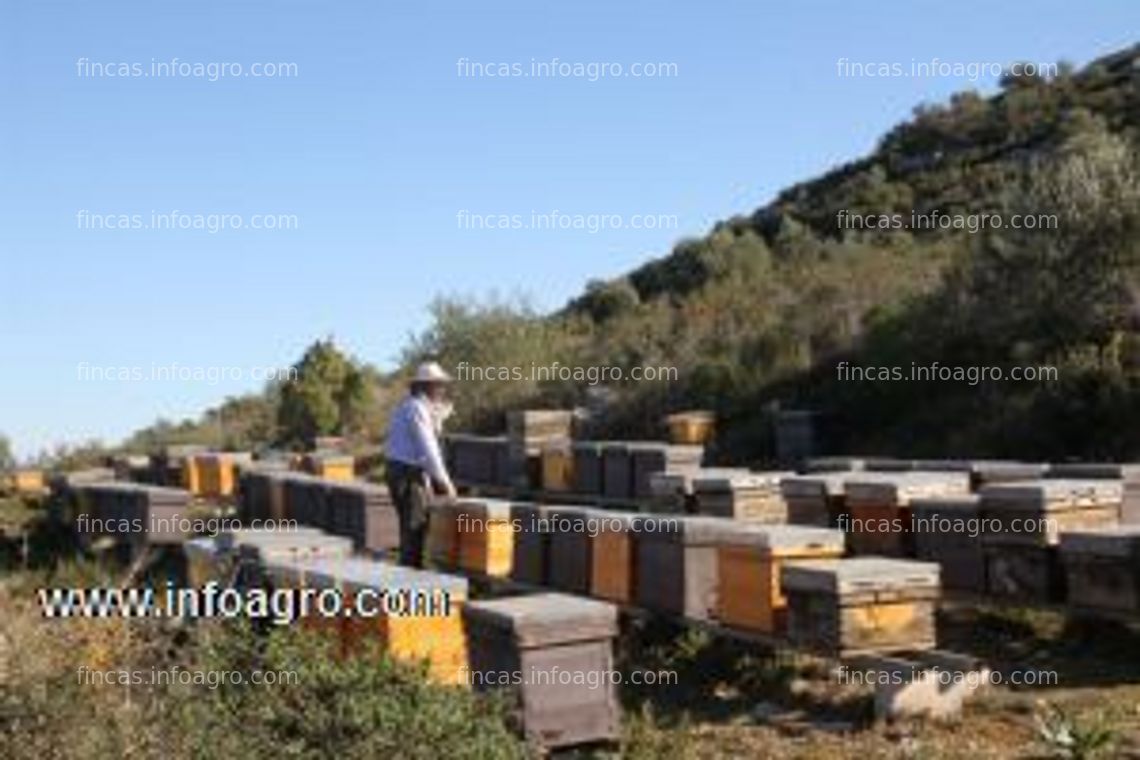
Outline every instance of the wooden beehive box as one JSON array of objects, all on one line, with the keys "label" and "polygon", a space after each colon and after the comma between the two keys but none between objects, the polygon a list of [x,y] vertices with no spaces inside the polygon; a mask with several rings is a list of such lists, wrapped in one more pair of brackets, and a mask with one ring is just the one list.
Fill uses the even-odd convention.
[{"label": "wooden beehive box", "polygon": [[445,439],[453,475],[455,481],[462,484],[487,486],[500,485],[506,482],[508,477],[506,469],[506,438],[465,434],[448,434]]},{"label": "wooden beehive box", "polygon": [[572,436],[573,414],[570,410],[516,410],[507,413],[507,477],[504,484],[527,491],[541,486],[541,454],[543,446],[551,440],[566,440]]},{"label": "wooden beehive box", "polygon": [[[613,667],[613,641],[617,632],[616,608],[606,603],[559,594],[545,593],[470,603],[463,608],[469,636],[469,680],[477,691],[508,687],[512,693],[518,730],[532,743],[548,750],[617,738],[620,730],[620,708],[611,674]],[[565,679],[559,674],[574,674]]]},{"label": "wooden beehive box", "polygon": [[984,486],[990,484],[1031,480],[1037,480],[1043,477],[1047,469],[1047,465],[1042,464],[1008,461],[998,461],[976,460],[970,462],[971,489],[977,491]]},{"label": "wooden beehive box", "polygon": [[1030,544],[1020,540],[1008,541],[1003,536],[984,536],[982,546],[985,563],[985,579],[987,595],[1030,603],[1058,603],[1064,601],[1067,595],[1064,572],[1057,546]]},{"label": "wooden beehive box", "polygon": [[715,415],[710,411],[688,411],[671,414],[664,419],[669,432],[670,441],[675,444],[688,445],[704,445],[711,441],[715,432]]},{"label": "wooden beehive box", "polygon": [[727,517],[745,521],[770,524],[786,524],[788,520],[788,507],[780,489],[780,480],[792,473],[782,472],[750,472],[746,470],[733,473],[697,470],[693,475],[692,484],[696,509],[699,514],[710,516]]},{"label": "wooden beehive box", "polygon": [[343,482],[335,481],[328,484],[328,503],[332,518],[331,532],[351,538],[357,550],[385,553],[398,551],[400,542],[398,516],[387,487],[359,482]]},{"label": "wooden beehive box", "polygon": [[155,486],[136,486],[138,495],[137,508],[146,534],[144,541],[154,544],[180,544],[192,535],[193,523],[189,519],[190,495],[186,490]]},{"label": "wooden beehive box", "polygon": [[937,563],[941,568],[941,583],[945,589],[980,594],[985,592],[985,560],[980,532],[981,522],[980,497],[974,494],[951,497],[931,498],[916,498],[911,501],[913,543],[916,559]]},{"label": "wooden beehive box", "polygon": [[511,505],[509,501],[494,499],[464,499],[459,501],[459,512],[457,516],[458,554],[459,567],[471,573],[497,577],[508,577],[511,572],[513,557],[514,527],[511,520]]},{"label": "wooden beehive box", "polygon": [[871,457],[864,460],[864,469],[869,472],[896,473],[913,471],[918,468],[918,464],[917,460],[905,459],[901,459],[890,457]]},{"label": "wooden beehive box", "polygon": [[866,473],[848,478],[845,487],[845,505],[851,519],[845,527],[848,537],[848,547],[853,554],[901,557],[913,556],[910,503],[913,498],[959,496],[969,494],[969,478],[967,473],[941,472],[902,472],[898,473]]},{"label": "wooden beehive box", "polygon": [[646,501],[650,512],[668,514],[684,514],[689,512],[692,501],[691,473],[683,472],[659,472],[651,474],[650,481],[651,497]]},{"label": "wooden beehive box", "polygon": [[781,589],[781,573],[786,565],[800,560],[838,558],[844,554],[844,535],[838,530],[804,526],[747,524],[733,521],[727,523],[716,538],[718,567],[717,618],[726,625],[771,634],[783,634],[786,629],[786,600]]},{"label": "wooden beehive box", "polygon": [[542,488],[547,491],[558,492],[565,492],[570,491],[574,484],[573,465],[574,458],[569,439],[560,439],[548,442],[543,445],[541,456],[542,468]]},{"label": "wooden beehive box", "polygon": [[633,481],[632,458],[628,442],[605,442],[602,454],[602,495],[610,499],[629,500],[633,494]]},{"label": "wooden beehive box", "polygon": [[636,536],[639,523],[649,518],[633,513],[610,512],[597,515],[596,530],[591,540],[590,555],[591,569],[589,595],[623,605],[635,604],[636,598],[637,577]]},{"label": "wooden beehive box", "polygon": [[265,584],[267,568],[274,563],[287,560],[292,561],[341,560],[352,555],[352,542],[347,538],[329,535],[320,530],[308,528],[286,531],[245,529],[219,534],[216,543],[219,560],[223,563],[222,570],[237,579],[239,585],[245,587],[257,587]]},{"label": "wooden beehive box", "polygon": [[352,481],[355,477],[355,461],[352,456],[338,453],[319,452],[306,455],[304,461],[305,470],[313,475],[327,480],[342,481]]},{"label": "wooden beehive box", "polygon": [[1140,612],[1140,525],[1122,525],[1118,526],[1063,532],[1060,537],[1060,553],[1066,575],[1069,605],[1078,608],[1116,612],[1135,615]]},{"label": "wooden beehive box", "polygon": [[638,524],[636,536],[637,582],[636,591],[638,606],[696,620],[710,620],[715,613],[717,582],[717,551],[716,540],[723,528],[724,519],[704,517],[649,517]]},{"label": "wooden beehive box", "polygon": [[703,446],[695,445],[674,445],[658,442],[628,442],[627,449],[629,454],[632,481],[630,486],[631,494],[634,498],[641,499],[649,498],[652,494],[650,479],[654,473],[668,471],[680,471],[697,469],[700,465],[704,452]]},{"label": "wooden beehive box", "polygon": [[42,470],[31,468],[22,468],[16,470],[12,475],[12,491],[21,496],[38,496],[45,492],[46,488],[45,476]]},{"label": "wooden beehive box", "polygon": [[302,525],[327,529],[331,528],[331,516],[328,506],[328,483],[311,475],[300,473],[290,473],[284,483],[285,505],[286,517]]},{"label": "wooden beehive box", "polygon": [[861,654],[930,649],[936,646],[935,608],[940,595],[939,568],[936,564],[872,557],[828,560],[809,560],[785,565],[782,574],[783,591],[788,601],[788,631],[791,641],[802,648],[830,656],[841,657]]},{"label": "wooden beehive box", "polygon": [[1062,531],[1115,525],[1119,520],[1123,495],[1122,483],[1118,480],[1044,479],[1044,480],[994,484],[983,487],[981,491],[981,508],[987,529],[984,539],[1005,544],[1018,542],[1037,546],[1056,546]]},{"label": "wooden beehive box", "polygon": [[548,516],[548,508],[532,503],[520,502],[511,504],[512,525],[515,531],[513,543],[512,578],[519,582],[542,587],[548,583],[549,573],[550,523]]},{"label": "wooden beehive box", "polygon": [[857,472],[840,471],[788,477],[781,480],[781,492],[787,505],[789,524],[822,527],[839,527],[841,522],[848,516],[845,504],[845,486],[847,479]]},{"label": "wooden beehive box", "polygon": [[810,457],[803,463],[802,472],[808,474],[847,472],[858,471],[865,469],[865,462],[863,458],[857,457]]},{"label": "wooden beehive box", "polygon": [[450,501],[438,501],[429,504],[428,519],[428,527],[425,542],[425,556],[431,566],[444,569],[453,569],[459,567],[459,516],[463,508],[459,503]]},{"label": "wooden beehive box", "polygon": [[591,533],[597,530],[597,517],[605,515],[602,511],[580,506],[550,506],[546,511],[549,528],[549,557],[548,582],[552,588],[574,594],[588,595],[590,590],[591,572]]},{"label": "wooden beehive box", "polygon": [[592,441],[576,441],[571,444],[573,459],[573,492],[584,495],[599,495],[603,493],[604,481],[603,477],[604,473],[603,461],[604,453],[604,443]]}]

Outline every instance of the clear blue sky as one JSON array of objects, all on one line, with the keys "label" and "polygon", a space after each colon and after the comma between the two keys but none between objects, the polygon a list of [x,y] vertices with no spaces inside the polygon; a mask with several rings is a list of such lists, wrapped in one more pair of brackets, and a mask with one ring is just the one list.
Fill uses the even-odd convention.
[{"label": "clear blue sky", "polygon": [[[0,261],[0,425],[24,455],[57,441],[99,437],[110,442],[157,418],[194,415],[228,395],[257,389],[251,368],[288,365],[312,339],[330,334],[360,358],[389,367],[407,336],[427,325],[426,305],[438,294],[528,293],[543,308],[558,306],[592,278],[619,274],[731,214],[752,211],[783,187],[870,151],[881,134],[923,101],[942,101],[958,89],[993,90],[995,77],[854,78],[838,76],[837,60],[984,62],[1087,60],[1136,41],[1140,6],[1126,2],[692,2],[242,2],[0,0]],[[462,209],[479,215],[541,213],[676,216],[676,229],[580,231],[462,229],[456,219]],[[78,213],[149,216],[176,211],[187,214],[292,214],[296,230],[85,230]],[[546,61],[676,64],[672,78],[459,77],[459,59],[483,63]],[[99,77],[83,64],[174,60],[189,63],[295,63],[296,76],[275,78]],[[243,379],[128,382],[83,378],[79,364],[105,367],[238,367]]]}]

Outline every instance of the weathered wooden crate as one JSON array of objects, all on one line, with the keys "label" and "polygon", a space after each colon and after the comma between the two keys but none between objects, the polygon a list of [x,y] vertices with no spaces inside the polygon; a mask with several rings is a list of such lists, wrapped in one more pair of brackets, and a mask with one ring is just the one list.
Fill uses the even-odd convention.
[{"label": "weathered wooden crate", "polygon": [[845,482],[859,471],[840,471],[788,477],[781,479],[781,492],[788,507],[788,520],[790,524],[821,527],[838,527],[848,514],[845,505]]},{"label": "weathered wooden crate", "polygon": [[573,491],[578,494],[589,495],[599,495],[603,493],[604,487],[604,443],[595,441],[576,441],[572,444],[573,462]]},{"label": "weathered wooden crate", "polygon": [[780,480],[792,473],[784,472],[752,472],[746,471],[731,473],[698,470],[692,476],[692,487],[696,509],[699,514],[769,524],[786,524],[788,520],[788,507],[780,489]]},{"label": "weathered wooden crate", "polygon": [[723,529],[724,519],[705,517],[650,517],[637,525],[636,539],[637,578],[636,598],[639,606],[696,620],[707,620],[713,618],[716,607],[717,575],[717,538]]},{"label": "weathered wooden crate", "polygon": [[1067,595],[1064,572],[1057,546],[1029,543],[1019,540],[1006,541],[1002,536],[983,536],[986,587],[989,595],[1027,603],[1059,603],[1064,601]]},{"label": "weathered wooden crate", "polygon": [[549,533],[549,557],[548,582],[552,588],[570,593],[585,595],[589,594],[591,578],[591,533],[597,530],[597,518],[606,515],[603,511],[581,506],[552,506],[547,508],[545,515],[548,521]]},{"label": "weathered wooden crate", "polygon": [[980,496],[972,494],[962,496],[933,498],[918,498],[911,501],[912,535],[916,558],[923,561],[934,562],[940,564],[942,586],[947,589],[981,594],[985,592],[985,560],[980,532]]},{"label": "weathered wooden crate", "polygon": [[848,547],[855,555],[878,555],[892,557],[913,557],[910,504],[913,498],[961,496],[969,494],[969,479],[967,473],[949,472],[913,472],[868,473],[851,477],[846,483],[845,490],[846,496],[845,505],[851,517],[847,526]]},{"label": "weathered wooden crate", "polygon": [[994,484],[983,487],[980,492],[982,516],[986,518],[986,540],[993,538],[1004,544],[1017,541],[1039,545],[1057,545],[1061,531],[1115,525],[1119,520],[1123,495],[1121,481],[1086,479],[1044,479],[1044,480]]},{"label": "weathered wooden crate", "polygon": [[458,549],[459,567],[476,574],[498,577],[508,577],[511,573],[514,552],[513,547],[515,531],[512,523],[511,502],[497,499],[460,499],[457,519]]},{"label": "weathered wooden crate", "polygon": [[624,605],[633,604],[636,600],[637,574],[637,546],[636,537],[639,525],[646,517],[635,513],[612,512],[597,515],[597,530],[591,540],[591,574],[589,592],[592,596]]},{"label": "weathered wooden crate", "polygon": [[606,498],[628,500],[633,496],[633,482],[632,457],[628,442],[605,442],[602,457],[603,472],[602,477],[602,493]]},{"label": "weathered wooden crate", "polygon": [[1066,575],[1069,605],[1080,608],[1135,614],[1140,612],[1140,525],[1124,525],[1113,527],[1081,530],[1061,533],[1060,552]]},{"label": "weathered wooden crate", "polygon": [[513,692],[516,727],[531,742],[547,750],[616,738],[620,730],[620,707],[611,674],[613,667],[613,640],[617,632],[617,611],[611,604],[559,594],[547,593],[468,603],[463,611],[469,636],[470,666],[468,680],[478,692],[504,687]]},{"label": "weathered wooden crate", "polygon": [[935,609],[940,595],[939,568],[935,564],[893,559],[863,557],[831,560],[809,560],[785,565],[782,575],[783,590],[788,602],[788,630],[790,639],[799,646],[828,656],[843,657],[857,654],[930,649],[936,646]]},{"label": "weathered wooden crate", "polygon": [[659,472],[692,470],[699,467],[704,453],[703,446],[695,445],[674,445],[656,442],[639,441],[626,444],[631,460],[632,482],[631,487],[632,497],[640,499],[649,498],[652,494],[650,479],[653,474]]},{"label": "weathered wooden crate", "polygon": [[781,588],[782,567],[799,560],[842,557],[844,550],[844,536],[839,530],[802,526],[745,524],[731,520],[716,539],[718,565],[717,618],[726,625],[771,634],[783,634],[786,630],[786,601]]},{"label": "weathered wooden crate", "polygon": [[332,481],[328,484],[327,497],[332,519],[331,533],[350,537],[358,550],[376,552],[393,552],[399,549],[400,538],[398,516],[387,487],[370,484]]},{"label": "weathered wooden crate", "polygon": [[518,502],[511,505],[512,524],[515,531],[513,546],[513,556],[511,577],[518,582],[537,586],[546,585],[549,581],[550,545],[550,521],[548,517],[549,508],[534,503]]}]

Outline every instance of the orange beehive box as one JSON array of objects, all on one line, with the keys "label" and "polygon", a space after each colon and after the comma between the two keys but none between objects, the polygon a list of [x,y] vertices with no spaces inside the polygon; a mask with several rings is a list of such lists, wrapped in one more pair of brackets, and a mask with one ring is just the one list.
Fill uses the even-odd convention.
[{"label": "orange beehive box", "polygon": [[669,432],[670,442],[675,444],[690,445],[704,444],[712,439],[715,426],[715,417],[713,413],[708,411],[691,411],[672,414],[665,418]]},{"label": "orange beehive box", "polygon": [[464,499],[459,502],[457,519],[458,555],[458,566],[464,570],[478,574],[499,577],[510,576],[513,560],[514,526],[512,522],[511,505],[509,501],[493,499]]},{"label": "orange beehive box", "polygon": [[597,529],[592,538],[590,592],[592,596],[622,604],[631,604],[635,598],[636,588],[636,530],[644,518],[632,513],[615,513],[609,514],[598,514],[593,516]]},{"label": "orange beehive box", "polygon": [[198,456],[188,456],[183,462],[182,477],[182,487],[194,495],[202,495],[202,466]]},{"label": "orange beehive box", "polygon": [[306,455],[304,461],[304,469],[315,476],[330,480],[345,481],[352,481],[355,477],[355,460],[351,455],[333,454],[320,452]]},{"label": "orange beehive box", "polygon": [[718,538],[717,569],[718,581],[717,618],[725,624],[769,634],[782,634],[786,627],[785,613],[787,603],[781,589],[781,573],[784,566],[797,560],[838,558],[844,554],[844,536],[839,530],[802,526],[748,524],[733,521]]},{"label": "orange beehive box", "polygon": [[459,561],[459,552],[458,517],[462,508],[457,502],[440,502],[429,505],[428,526],[425,547],[426,558],[433,567],[451,569],[458,567]]},{"label": "orange beehive box", "polygon": [[549,491],[563,492],[569,491],[573,482],[573,452],[569,440],[546,443],[541,452],[542,478],[542,488]]},{"label": "orange beehive box", "polygon": [[12,476],[12,482],[14,491],[21,495],[37,495],[45,492],[45,478],[42,469],[17,469]]}]

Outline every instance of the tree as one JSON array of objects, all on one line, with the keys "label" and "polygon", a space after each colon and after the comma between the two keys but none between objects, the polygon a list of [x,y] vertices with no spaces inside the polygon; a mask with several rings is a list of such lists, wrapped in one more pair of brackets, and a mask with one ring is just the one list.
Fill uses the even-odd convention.
[{"label": "tree", "polygon": [[281,386],[277,417],[280,443],[296,446],[311,446],[316,436],[345,434],[353,427],[367,403],[370,391],[359,364],[339,350],[330,339],[315,342],[307,349],[300,360],[292,367],[290,379]]},{"label": "tree", "polygon": [[10,442],[6,435],[0,434],[0,471],[4,471],[12,469],[15,465],[15,461]]}]

